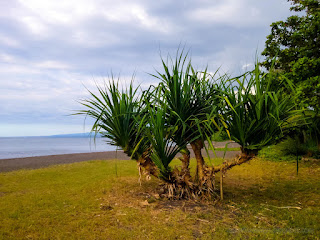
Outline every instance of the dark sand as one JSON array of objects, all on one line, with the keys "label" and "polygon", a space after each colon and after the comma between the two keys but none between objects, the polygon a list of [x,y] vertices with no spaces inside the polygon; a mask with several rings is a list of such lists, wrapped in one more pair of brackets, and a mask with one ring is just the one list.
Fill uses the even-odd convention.
[{"label": "dark sand", "polygon": [[[121,151],[108,151],[106,152],[82,153],[70,154],[56,155],[44,156],[32,157],[20,158],[4,159],[0,159],[0,172],[7,172],[22,169],[34,169],[46,167],[52,165],[65,164],[85,161],[94,160],[110,160],[112,159],[127,160],[131,159],[125,154]],[[230,151],[226,153],[225,159],[233,158],[241,152],[238,151]],[[230,148],[239,147],[236,143],[231,143],[227,146]],[[224,147],[225,143],[215,143],[215,147]],[[223,157],[223,152],[221,151],[216,151],[217,157]],[[214,153],[210,152],[210,157],[214,157]],[[194,157],[192,150],[191,152],[191,157]],[[203,150],[204,156],[206,156],[205,150]]]}]

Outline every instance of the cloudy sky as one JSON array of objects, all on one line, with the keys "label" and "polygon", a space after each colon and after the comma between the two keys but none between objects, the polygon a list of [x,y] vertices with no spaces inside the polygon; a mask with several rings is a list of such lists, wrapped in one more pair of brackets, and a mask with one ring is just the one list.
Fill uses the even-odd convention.
[{"label": "cloudy sky", "polygon": [[[0,136],[24,136],[82,132],[86,131],[83,126],[84,116],[67,116],[81,108],[77,100],[88,96],[85,86],[94,91],[94,81],[100,82],[113,72],[126,82],[136,72],[136,81],[145,87],[151,84],[156,84],[157,80],[151,77],[146,73],[154,73],[156,69],[160,69],[160,61],[159,52],[173,55],[181,42],[189,49],[195,66],[201,68],[208,65],[210,71],[215,71],[218,67],[230,73],[237,73],[251,67],[257,50],[259,54],[263,50],[265,40],[270,31],[269,25],[274,21],[286,19],[291,14],[289,10],[290,4],[285,0],[180,0],[176,1],[162,0],[155,1],[145,0],[116,0],[66,0],[62,1],[48,0],[0,0]],[[87,121],[87,131],[91,122]]]}]

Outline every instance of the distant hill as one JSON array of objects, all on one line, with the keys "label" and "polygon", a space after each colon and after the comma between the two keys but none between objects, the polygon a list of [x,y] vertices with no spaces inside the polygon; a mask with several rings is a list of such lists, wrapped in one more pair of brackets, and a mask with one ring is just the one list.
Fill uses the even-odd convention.
[{"label": "distant hill", "polygon": [[[86,138],[93,137],[96,135],[93,133],[77,133],[73,134],[65,134],[53,135],[47,137],[54,138]],[[96,137],[101,137],[101,134],[97,134]]]},{"label": "distant hill", "polygon": [[[0,136],[0,138],[88,138],[92,137],[91,138],[95,137],[95,134],[93,133],[77,133],[73,134],[61,134],[57,135],[43,136],[25,136],[3,137]],[[102,136],[101,134],[97,134],[96,136],[97,138],[101,138]]]}]

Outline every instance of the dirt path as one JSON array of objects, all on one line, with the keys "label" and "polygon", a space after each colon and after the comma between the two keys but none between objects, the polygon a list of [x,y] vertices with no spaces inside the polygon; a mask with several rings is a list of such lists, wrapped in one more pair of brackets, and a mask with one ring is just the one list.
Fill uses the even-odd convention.
[{"label": "dirt path", "polygon": [[[46,167],[51,165],[64,164],[93,160],[110,160],[112,159],[127,160],[131,159],[125,154],[121,151],[108,151],[106,152],[82,153],[71,154],[57,155],[44,156],[32,157],[20,158],[4,159],[0,159],[0,172],[7,172],[22,169],[34,169]],[[236,156],[240,152],[236,151],[230,151],[226,153],[226,158],[232,158]],[[215,146],[219,148],[225,146],[225,143],[216,143]],[[217,151],[217,157],[223,157],[223,152],[221,151]],[[238,145],[234,143],[227,145],[231,148],[238,147]],[[210,153],[210,157],[214,157],[214,153]],[[204,157],[207,153],[203,150]],[[194,156],[191,150],[191,157],[195,157]]]}]

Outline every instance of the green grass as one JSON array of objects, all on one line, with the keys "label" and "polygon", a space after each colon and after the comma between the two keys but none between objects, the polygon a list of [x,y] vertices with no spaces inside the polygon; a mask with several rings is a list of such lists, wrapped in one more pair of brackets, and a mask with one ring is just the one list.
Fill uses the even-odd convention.
[{"label": "green grass", "polygon": [[[227,151],[240,151],[240,147],[236,148],[227,148]],[[215,151],[225,151],[225,148],[215,148]]]},{"label": "green grass", "polygon": [[320,151],[317,147],[316,142],[312,141],[310,141],[304,144],[300,143],[298,139],[296,138],[288,138],[283,141],[275,145],[272,145],[264,148],[260,151],[259,152],[259,156],[262,158],[273,161],[296,161],[298,156],[299,161],[300,160],[304,157],[315,159],[320,159]]},{"label": "green grass", "polygon": [[[259,151],[259,157],[260,157],[269,161],[285,161],[289,162],[292,161],[296,161],[297,156],[294,155],[292,154],[284,154],[281,148],[278,148],[280,147],[276,145],[273,145],[266,147]],[[301,156],[299,156],[298,155],[299,159],[301,159]]]},{"label": "green grass", "polygon": [[[158,199],[156,189],[160,182],[156,179],[147,182],[143,177],[141,187],[138,182],[137,164],[132,161],[94,161],[56,166],[35,170],[24,170],[0,174],[0,239],[197,239],[319,239],[320,233],[320,166],[316,163],[301,164],[298,177],[296,174],[295,164],[290,162],[277,162],[255,159],[246,164],[235,167],[226,174],[224,185],[225,200],[221,202],[170,201]],[[216,182],[218,188],[219,173]]]}]

